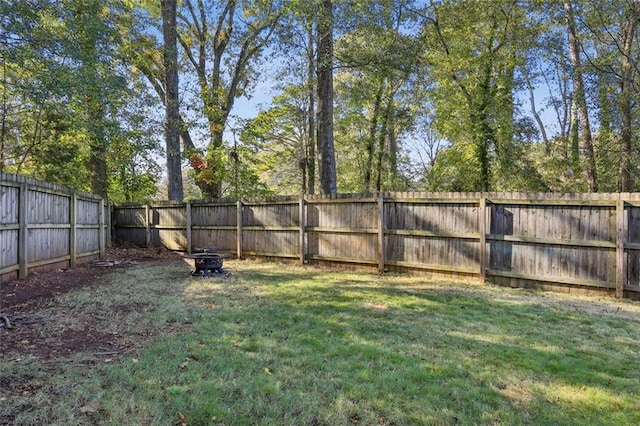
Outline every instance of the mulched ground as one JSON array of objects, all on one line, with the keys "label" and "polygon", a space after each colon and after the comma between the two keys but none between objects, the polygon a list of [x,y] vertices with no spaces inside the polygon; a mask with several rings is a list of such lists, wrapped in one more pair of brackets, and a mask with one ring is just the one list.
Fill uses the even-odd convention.
[{"label": "mulched ground", "polygon": [[[52,299],[58,295],[82,288],[98,285],[110,285],[109,280],[98,280],[102,276],[113,273],[115,269],[131,267],[144,263],[175,261],[181,262],[180,254],[159,248],[144,249],[131,246],[112,248],[107,251],[105,258],[114,262],[113,267],[98,266],[94,263],[83,264],[72,270],[60,270],[48,273],[32,273],[27,279],[14,281],[0,285],[0,345],[4,359],[21,359],[32,357],[47,361],[70,357],[79,352],[92,351],[99,355],[117,354],[121,347],[120,336],[98,331],[101,318],[93,316],[85,316],[73,328],[57,327],[44,327],[46,321],[55,321],[55,315],[51,315],[51,311],[57,309]],[[0,381],[0,392],[7,389],[8,384]],[[58,332],[51,334],[52,328]],[[6,320],[11,324],[8,328]]]},{"label": "mulched ground", "polygon": [[[158,248],[143,249],[133,246],[122,246],[108,249],[105,258],[113,263],[103,262],[101,267],[96,262],[79,265],[74,270],[60,270],[47,273],[33,273],[26,279],[0,284],[0,354],[4,363],[19,363],[33,359],[38,361],[43,369],[39,374],[53,374],[60,371],[66,363],[79,363],[90,365],[111,362],[113,358],[129,354],[137,344],[153,336],[147,332],[134,336],[135,342],[130,337],[104,331],[106,319],[92,313],[73,318],[73,324],[69,324],[69,315],[64,315],[64,306],[54,300],[56,296],[79,289],[93,286],[118,285],[107,277],[117,269],[133,267],[144,264],[175,262],[179,265],[184,265],[181,254]],[[0,426],[15,425],[17,412],[6,412],[1,408],[3,399],[18,395],[23,396],[34,395],[43,385],[42,379],[28,375],[0,375]],[[131,306],[122,305],[121,309],[136,309],[136,302],[131,300]],[[28,410],[30,406],[24,405],[19,410]]]}]

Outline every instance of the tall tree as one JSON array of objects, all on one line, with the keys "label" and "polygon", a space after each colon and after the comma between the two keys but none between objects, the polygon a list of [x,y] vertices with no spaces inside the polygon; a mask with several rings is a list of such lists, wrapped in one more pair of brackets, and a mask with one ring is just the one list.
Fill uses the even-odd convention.
[{"label": "tall tree", "polygon": [[177,13],[177,0],[162,0],[162,13],[163,43],[164,49],[163,62],[165,73],[165,106],[166,110],[165,119],[165,138],[167,162],[168,184],[168,200],[182,200],[184,195],[182,181],[180,138],[180,122],[178,89],[179,85],[178,70],[177,35],[176,19]]},{"label": "tall tree", "polygon": [[80,66],[80,77],[78,86],[81,92],[82,104],[86,115],[87,125],[87,133],[90,149],[88,163],[91,180],[91,192],[107,198],[108,190],[108,177],[106,160],[108,149],[106,98],[109,75],[106,65],[107,58],[105,54],[111,47],[108,43],[111,36],[111,30],[103,19],[106,13],[106,7],[101,1],[95,0],[81,2],[71,2],[67,5],[69,9],[68,29],[74,36],[70,44],[77,46],[76,56]]},{"label": "tall tree", "polygon": [[[422,108],[418,106],[416,91],[416,76],[419,68],[417,59],[422,47],[415,34],[408,34],[412,23],[407,10],[413,2],[409,0],[390,0],[379,2],[384,6],[378,9],[370,2],[363,2],[357,11],[358,21],[352,24],[353,28],[336,39],[336,58],[340,64],[336,79],[336,122],[340,144],[337,149],[342,153],[346,141],[355,152],[361,152],[359,158],[353,159],[358,166],[361,182],[356,189],[361,191],[404,190],[406,182],[400,170],[401,154],[403,149],[402,140],[412,126],[417,114]],[[344,166],[341,170],[338,179],[342,178]]]},{"label": "tall tree", "polygon": [[[258,76],[257,63],[272,37],[281,16],[281,6],[278,0],[255,0],[239,2],[235,0],[185,0],[178,4],[177,19],[178,41],[184,52],[184,71],[197,85],[193,93],[197,102],[191,106],[190,111],[181,111],[180,130],[184,151],[193,170],[196,182],[205,197],[212,198],[222,197],[226,163],[223,139],[228,120],[236,100],[239,96],[249,96]],[[147,5],[148,14],[142,13],[138,26],[134,31],[125,30],[127,37],[126,51],[130,62],[146,76],[160,98],[164,101],[166,88],[163,79],[164,72],[160,52],[161,48],[148,28],[157,25],[155,6],[151,3]],[[208,142],[204,149],[196,146],[189,130],[189,119],[199,121],[203,117],[208,131]]]},{"label": "tall tree", "polygon": [[63,2],[44,0],[17,1],[11,0],[0,3],[3,31],[0,48],[3,60],[3,109],[2,160],[6,171],[16,172],[94,192],[106,196],[110,194],[108,160],[112,142],[124,131],[118,119],[122,108],[129,96],[129,91],[116,55],[117,38],[114,29],[114,21],[121,11],[119,1],[70,0]]},{"label": "tall tree", "polygon": [[337,194],[337,184],[333,124],[333,9],[332,0],[322,0],[321,8],[318,14],[317,35],[317,60],[318,74],[317,137],[320,179],[320,190],[326,194]]},{"label": "tall tree", "polygon": [[637,93],[634,89],[638,76],[638,61],[634,60],[639,52],[633,47],[637,47],[636,35],[640,13],[640,7],[636,1],[626,2],[626,7],[623,13],[625,19],[621,26],[620,38],[621,42],[618,46],[621,58],[620,71],[620,96],[619,106],[621,118],[621,141],[620,180],[619,191],[630,192],[634,187],[631,170],[633,131],[633,122],[634,98]]},{"label": "tall tree", "polygon": [[280,6],[276,0],[239,2],[235,0],[216,1],[194,0],[185,0],[179,13],[179,30],[178,39],[184,49],[189,65],[196,76],[203,113],[207,120],[210,138],[205,157],[192,150],[189,154],[192,165],[196,165],[196,179],[204,194],[210,197],[220,197],[222,193],[222,161],[223,137],[227,122],[237,97],[247,93],[253,83],[256,76],[253,66],[271,39],[281,15]]},{"label": "tall tree", "polygon": [[[637,83],[640,76],[640,63],[638,59],[639,43],[637,36],[638,21],[640,20],[640,6],[637,1],[608,2],[604,1],[590,2],[585,6],[587,16],[584,22],[586,37],[590,37],[594,45],[595,57],[586,57],[597,78],[600,112],[600,130],[597,139],[606,139],[607,146],[603,146],[603,153],[598,157],[610,157],[609,152],[619,153],[619,163],[616,189],[625,192],[633,191],[635,182],[633,170],[637,165],[633,156],[635,127],[637,123],[637,104],[635,100],[638,94]],[[614,169],[607,161],[607,168]],[[618,147],[613,146],[618,142]],[[614,157],[609,161],[615,161]]]},{"label": "tall tree", "polygon": [[[277,28],[277,50],[283,54],[281,62],[274,62],[278,65],[273,88],[283,94],[274,96],[274,108],[280,109],[281,99],[289,99],[294,100],[296,111],[300,111],[307,123],[299,134],[304,137],[304,141],[300,141],[304,147],[300,152],[301,157],[293,159],[295,167],[299,168],[301,173],[305,176],[304,193],[314,194],[316,190],[316,151],[317,147],[316,140],[317,133],[316,118],[317,83],[316,62],[316,47],[317,1],[310,2],[303,0],[292,0],[285,3],[283,16]],[[306,99],[304,105],[299,103],[300,90],[304,91]],[[295,114],[296,120],[299,114]]]},{"label": "tall tree", "polygon": [[471,158],[477,172],[461,181],[465,181],[464,189],[488,191],[496,185],[495,166],[513,163],[518,157],[504,158],[514,143],[513,125],[514,117],[514,74],[518,59],[516,53],[523,33],[527,28],[524,14],[518,2],[507,0],[490,2],[469,1],[434,3],[425,10],[422,16],[425,23],[423,31],[427,48],[422,58],[429,66],[429,77],[434,89],[431,94],[436,111],[436,127],[444,137],[461,146],[457,148]]},{"label": "tall tree", "polygon": [[313,26],[308,24],[307,32],[308,48],[305,50],[308,52],[307,59],[307,78],[306,82],[307,92],[307,109],[308,113],[307,118],[307,152],[305,168],[307,176],[307,182],[306,189],[309,194],[314,194],[316,186],[316,123],[315,118],[316,96],[315,85],[316,87],[315,72],[313,33]]},{"label": "tall tree", "polygon": [[592,136],[587,103],[585,87],[582,69],[582,61],[580,55],[581,49],[575,19],[572,0],[565,0],[563,4],[565,13],[570,56],[572,65],[573,99],[575,103],[580,127],[579,144],[580,153],[583,160],[583,171],[590,192],[598,192],[597,174]]}]

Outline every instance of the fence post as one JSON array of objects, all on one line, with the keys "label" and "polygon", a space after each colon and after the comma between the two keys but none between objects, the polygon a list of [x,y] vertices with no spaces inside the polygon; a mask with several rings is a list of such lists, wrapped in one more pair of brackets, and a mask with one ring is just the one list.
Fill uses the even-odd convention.
[{"label": "fence post", "polygon": [[242,258],[242,234],[243,212],[243,204],[241,200],[237,200],[237,239],[236,244],[237,258],[240,259]]},{"label": "fence post", "polygon": [[106,220],[107,221],[106,226],[105,232],[106,234],[106,246],[111,248],[112,244],[112,220],[113,208],[112,204],[108,201],[106,209],[107,213]]},{"label": "fence post", "polygon": [[619,199],[616,204],[616,298],[622,298],[624,295],[624,287],[626,283],[626,271],[624,267],[624,260],[625,256],[624,249],[624,212],[625,212],[624,208],[625,204],[623,199]]},{"label": "fence post", "polygon": [[385,230],[384,205],[384,197],[380,196],[378,199],[378,265],[379,273],[384,273],[385,267],[385,250],[386,252],[384,241]]},{"label": "fence post", "polygon": [[151,219],[150,217],[151,211],[149,204],[145,205],[145,243],[146,247],[150,247],[151,243]]},{"label": "fence post", "polygon": [[306,217],[306,203],[303,195],[299,202],[299,223],[300,229],[299,233],[300,255],[300,264],[304,266],[305,260],[305,245],[306,237],[305,239]]},{"label": "fence post", "polygon": [[75,191],[70,195],[69,218],[70,229],[69,234],[69,256],[70,254],[69,267],[73,270],[76,266],[76,254],[77,250],[76,246],[77,242],[77,215],[76,211],[77,201],[77,195]]},{"label": "fence post", "polygon": [[486,233],[487,226],[486,221],[486,198],[482,195],[479,200],[479,213],[478,211],[479,234],[480,238],[479,243],[479,254],[480,278],[482,283],[486,282]]},{"label": "fence post", "polygon": [[187,245],[186,249],[188,255],[192,253],[192,222],[191,211],[192,213],[191,207],[191,203],[189,200],[186,204],[186,233]]},{"label": "fence post", "polygon": [[27,230],[28,226],[27,221],[27,193],[28,191],[27,182],[22,182],[19,187],[19,225],[18,248],[19,278],[22,279],[27,277],[28,273],[28,267]]},{"label": "fence post", "polygon": [[101,198],[98,204],[99,210],[99,216],[98,220],[99,224],[99,235],[98,233],[99,242],[100,258],[104,258],[106,251],[106,246],[105,225],[106,221],[105,220],[105,215],[104,211],[105,207],[104,199]]}]

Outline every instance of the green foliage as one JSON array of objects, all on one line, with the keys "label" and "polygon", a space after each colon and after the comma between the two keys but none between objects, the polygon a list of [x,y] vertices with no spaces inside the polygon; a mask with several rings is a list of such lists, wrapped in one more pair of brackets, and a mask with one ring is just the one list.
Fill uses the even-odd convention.
[{"label": "green foliage", "polygon": [[[141,93],[133,91],[134,83],[128,84],[126,70],[117,64],[118,39],[114,20],[121,6],[119,2],[82,1],[56,2],[34,0],[3,2],[1,6],[6,32],[0,46],[3,62],[1,69],[2,127],[0,151],[0,162],[4,171],[20,173],[85,190],[92,190],[122,200],[148,196],[156,179],[149,155],[153,150],[153,143],[140,143],[140,135],[147,131],[143,123],[149,121],[147,117],[129,121],[129,109]],[[140,161],[139,154],[150,161]]]},{"label": "green foliage", "polygon": [[427,189],[431,191],[473,191],[480,185],[479,181],[477,159],[474,154],[473,147],[470,143],[465,144],[457,143],[441,151],[436,162],[432,164],[427,180]]},{"label": "green foliage", "polygon": [[[206,153],[206,157],[202,158],[198,152],[188,152],[192,169],[187,171],[188,179],[200,188],[210,186],[220,182],[224,182],[220,192],[221,197],[263,196],[272,195],[273,191],[261,180],[260,175],[259,161],[254,150],[241,143],[234,142],[233,145],[225,144],[219,147],[210,147]],[[211,198],[206,191],[197,191],[195,189],[186,197],[191,199],[200,198]]]},{"label": "green foliage", "polygon": [[283,94],[274,98],[273,102],[274,106],[267,110],[259,112],[256,118],[249,121],[245,125],[240,139],[249,149],[247,153],[254,153],[256,161],[256,169],[262,180],[269,187],[279,194],[302,194],[306,177],[306,171],[304,167],[309,154],[308,139],[306,133],[306,122],[308,115],[305,100],[305,87],[288,86]]},{"label": "green foliage", "polygon": [[414,93],[416,89],[415,75],[418,56],[422,48],[418,39],[403,32],[412,23],[402,11],[413,2],[397,1],[381,2],[362,2],[355,5],[360,18],[353,22],[354,27],[336,40],[336,57],[345,65],[336,76],[336,145],[338,152],[338,178],[340,186],[352,191],[361,192],[392,190],[405,190],[407,177],[402,170],[403,152],[402,140],[412,127],[418,107]]},{"label": "green foliage", "polygon": [[260,178],[261,169],[255,164],[259,161],[252,150],[246,146],[240,144],[235,147],[227,146],[218,150],[220,157],[218,163],[220,168],[220,181],[225,182],[222,191],[222,196],[228,196],[236,198],[243,197],[258,197],[272,195],[274,192],[269,185]]},{"label": "green foliage", "polygon": [[58,136],[44,144],[38,145],[33,149],[30,163],[32,167],[28,167],[32,172],[34,176],[45,181],[52,182],[81,189],[88,191],[90,189],[88,185],[89,178],[85,164],[88,142],[82,133],[66,133]]},{"label": "green foliage", "polygon": [[260,159],[255,157],[255,153],[246,147],[239,147],[235,151],[230,149],[226,164],[225,175],[227,184],[223,188],[223,195],[235,197],[264,197],[274,195],[277,193],[274,189],[274,185],[270,185],[270,182],[263,177],[264,170],[258,166]]},{"label": "green foliage", "polygon": [[157,185],[161,172],[161,168],[154,157],[154,153],[159,153],[157,141],[141,131],[130,130],[122,133],[113,142],[108,156],[110,187],[109,199],[113,202],[138,202],[151,200],[157,191]]},{"label": "green foliage", "polygon": [[[338,187],[341,193],[416,189],[451,190],[583,191],[587,189],[579,146],[579,130],[571,115],[572,86],[562,2],[457,0],[425,3],[411,0],[333,1],[335,17],[334,128]],[[0,169],[107,194],[114,201],[147,200],[154,196],[161,174],[162,151],[158,145],[164,95],[159,2],[146,0],[4,0],[0,6]],[[315,129],[310,131],[311,102],[317,94],[315,62],[319,1],[237,1],[185,0],[179,3],[181,125],[184,157],[192,167],[191,181],[200,186],[189,197],[277,193],[298,194],[311,191],[316,179]],[[640,147],[637,90],[640,45],[636,30],[640,9],[636,3],[598,0],[571,2],[581,18],[576,22],[592,123],[598,188],[603,191],[640,190]],[[252,97],[262,79],[270,79],[278,93],[243,129],[235,150],[228,141],[228,122],[238,97]],[[538,100],[528,105],[529,86]],[[528,119],[533,108],[541,122]]]},{"label": "green foliage", "polygon": [[454,144],[473,144],[473,155],[479,175],[472,186],[475,190],[502,188],[507,181],[501,177],[511,175],[513,162],[518,158],[517,146],[520,142],[517,128],[517,111],[515,95],[518,85],[516,70],[523,65],[521,56],[535,40],[536,26],[532,16],[527,15],[524,5],[516,2],[502,1],[487,3],[479,1],[461,1],[438,4],[426,10],[422,34],[425,41],[424,61],[429,67],[427,78],[430,87],[429,96],[434,106],[434,127],[443,138]]}]

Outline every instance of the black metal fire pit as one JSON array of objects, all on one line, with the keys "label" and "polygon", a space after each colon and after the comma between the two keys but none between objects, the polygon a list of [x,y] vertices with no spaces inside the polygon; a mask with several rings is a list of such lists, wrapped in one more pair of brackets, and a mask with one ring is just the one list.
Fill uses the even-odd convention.
[{"label": "black metal fire pit", "polygon": [[232,254],[226,253],[220,253],[216,247],[206,247],[204,248],[196,248],[197,253],[189,254],[183,256],[185,259],[194,259],[195,270],[191,272],[191,276],[200,276],[207,277],[211,274],[209,273],[216,274],[228,275],[228,273],[223,267],[223,260],[232,257]]}]

